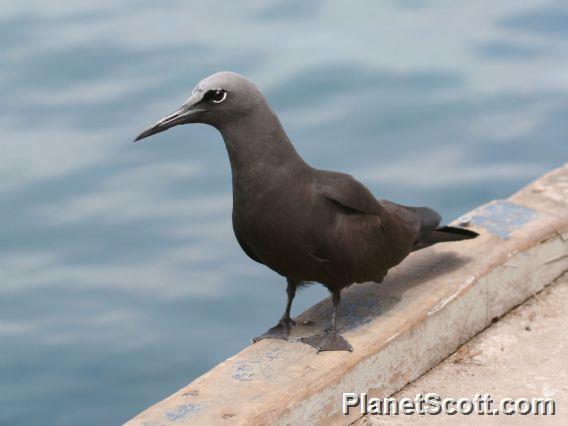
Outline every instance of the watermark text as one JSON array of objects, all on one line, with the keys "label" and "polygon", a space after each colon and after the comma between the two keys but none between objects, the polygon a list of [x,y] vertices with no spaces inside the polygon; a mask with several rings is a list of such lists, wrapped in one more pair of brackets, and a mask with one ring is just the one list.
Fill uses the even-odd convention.
[{"label": "watermark text", "polygon": [[537,415],[546,416],[555,415],[557,410],[556,401],[550,398],[503,398],[495,402],[489,394],[477,394],[472,398],[442,398],[437,393],[417,394],[415,398],[402,397],[397,399],[392,397],[380,398],[368,397],[367,393],[343,393],[342,406],[342,413],[347,415],[354,409],[358,410],[360,414],[381,415],[438,415],[442,414],[453,415],[459,414],[466,415],[530,415]]}]

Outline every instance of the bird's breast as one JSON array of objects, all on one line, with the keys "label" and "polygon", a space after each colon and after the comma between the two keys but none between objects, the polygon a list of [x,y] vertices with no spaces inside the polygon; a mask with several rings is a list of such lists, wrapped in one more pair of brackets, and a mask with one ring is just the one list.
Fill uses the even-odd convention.
[{"label": "bird's breast", "polygon": [[235,233],[241,245],[247,246],[261,262],[280,273],[289,276],[293,269],[302,264],[301,257],[306,245],[310,245],[310,214],[309,201],[304,199],[295,191],[290,189],[286,190],[264,191],[257,189],[257,191],[246,192],[235,192],[233,199],[233,225]]}]

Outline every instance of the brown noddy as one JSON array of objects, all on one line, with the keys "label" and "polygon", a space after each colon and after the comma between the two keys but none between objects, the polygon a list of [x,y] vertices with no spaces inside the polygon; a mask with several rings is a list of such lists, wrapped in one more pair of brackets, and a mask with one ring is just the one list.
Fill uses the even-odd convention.
[{"label": "brown noddy", "polygon": [[377,200],[365,186],[347,174],[315,169],[306,163],[296,151],[277,117],[258,88],[244,77],[232,72],[219,72],[199,82],[188,100],[177,110],[146,129],[136,137],[137,141],[178,125],[190,123],[206,123],[219,130],[226,145],[232,170],[233,204],[232,218],[235,235],[244,252],[252,259],[267,266],[287,279],[287,305],[279,323],[252,341],[270,338],[287,339],[294,322],[289,315],[298,285],[319,281],[331,292],[333,305],[330,325],[323,333],[300,340],[322,351],[352,350],[351,345],[339,334],[336,324],[336,316],[342,290],[352,284],[369,281],[381,282],[389,269],[398,264],[411,252],[437,243],[475,238],[479,234],[465,229],[439,225],[442,217],[430,208],[402,206],[386,200]]}]

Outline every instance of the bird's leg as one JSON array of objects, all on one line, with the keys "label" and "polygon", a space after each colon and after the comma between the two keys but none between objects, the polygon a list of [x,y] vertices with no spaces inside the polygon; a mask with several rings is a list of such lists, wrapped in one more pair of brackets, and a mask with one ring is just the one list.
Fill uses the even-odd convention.
[{"label": "bird's leg", "polygon": [[336,326],[337,311],[340,303],[340,291],[334,291],[332,297],[333,306],[331,314],[331,323],[330,327],[324,330],[322,334],[312,336],[300,339],[301,342],[308,344],[317,349],[318,353],[322,351],[353,351],[352,347],[339,333]]},{"label": "bird's leg", "polygon": [[290,332],[290,327],[296,323],[291,319],[290,315],[292,303],[296,293],[298,282],[288,279],[287,282],[287,304],[283,315],[278,324],[268,330],[268,331],[261,335],[252,339],[253,343],[265,339],[280,339],[287,340]]}]

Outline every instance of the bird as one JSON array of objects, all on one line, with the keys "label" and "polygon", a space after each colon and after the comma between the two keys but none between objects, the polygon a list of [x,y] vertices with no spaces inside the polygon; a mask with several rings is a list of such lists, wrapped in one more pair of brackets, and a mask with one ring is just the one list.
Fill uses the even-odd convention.
[{"label": "bird", "polygon": [[368,188],[348,174],[318,169],[311,166],[297,152],[277,116],[258,87],[242,75],[228,71],[220,71],[201,80],[181,107],[142,131],[134,140],[138,141],[179,125],[200,123],[212,126],[219,131],[225,144],[231,167],[233,200],[232,223],[237,242],[249,258],[266,266],[286,279],[287,300],[284,312],[277,324],[253,340],[274,339],[288,340],[291,329],[296,324],[291,317],[291,307],[298,288],[311,283],[320,283],[330,291],[332,304],[330,323],[322,332],[298,340],[320,351],[353,351],[352,345],[339,333],[337,322],[342,290],[355,283],[381,282],[391,268],[403,261],[411,252],[439,243],[471,239],[479,236],[475,231],[449,226],[440,226],[441,216],[428,207],[409,207],[375,197]]}]

